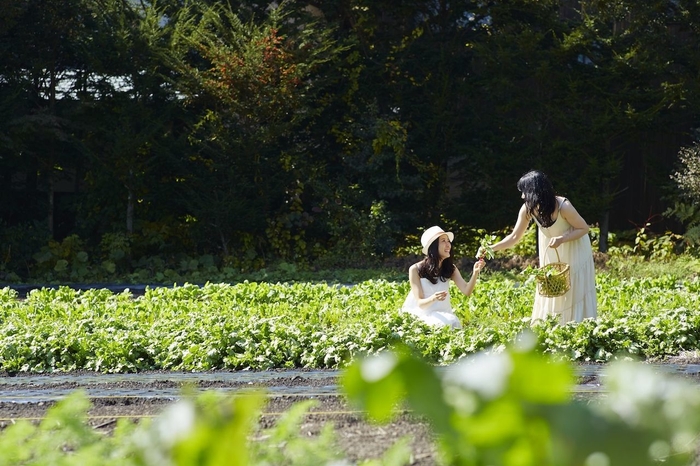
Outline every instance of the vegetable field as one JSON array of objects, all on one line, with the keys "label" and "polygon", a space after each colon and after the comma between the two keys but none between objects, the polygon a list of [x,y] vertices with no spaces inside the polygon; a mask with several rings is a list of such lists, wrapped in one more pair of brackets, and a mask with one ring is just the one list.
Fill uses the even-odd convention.
[{"label": "vegetable field", "polygon": [[[145,370],[185,370],[189,371],[291,368],[340,368],[361,355],[373,355],[398,343],[406,344],[431,364],[448,364],[486,348],[504,346],[531,325],[529,319],[535,285],[532,281],[487,274],[469,298],[452,292],[452,302],[464,325],[464,330],[433,329],[398,311],[409,289],[408,283],[379,280],[364,281],[351,286],[322,283],[255,283],[190,285],[148,289],[142,296],[133,296],[130,292],[114,293],[105,289],[78,291],[67,288],[34,290],[22,301],[11,288],[0,289],[0,372],[15,373],[84,370],[107,372],[133,372]],[[620,355],[631,355],[645,360],[698,348],[700,336],[700,279],[616,278],[601,272],[597,276],[599,319],[560,326],[552,321],[533,326],[540,349],[576,361],[608,361]]]}]

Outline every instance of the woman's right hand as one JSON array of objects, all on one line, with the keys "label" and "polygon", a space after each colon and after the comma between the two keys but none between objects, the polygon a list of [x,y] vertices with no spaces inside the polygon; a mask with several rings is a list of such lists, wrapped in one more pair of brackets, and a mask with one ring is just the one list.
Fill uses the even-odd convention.
[{"label": "woman's right hand", "polygon": [[432,295],[433,301],[443,301],[447,298],[448,292],[446,291],[439,291],[435,293]]}]

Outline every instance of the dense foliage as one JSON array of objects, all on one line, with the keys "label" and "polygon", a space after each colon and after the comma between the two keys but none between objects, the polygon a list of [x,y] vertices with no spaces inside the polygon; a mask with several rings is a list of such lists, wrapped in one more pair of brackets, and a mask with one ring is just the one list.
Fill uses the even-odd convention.
[{"label": "dense foliage", "polygon": [[260,269],[282,261],[299,265],[367,265],[391,254],[421,228],[441,222],[495,231],[513,222],[519,201],[514,181],[526,170],[537,167],[551,174],[559,191],[571,197],[589,224],[599,223],[602,233],[653,223],[679,196],[666,192],[679,148],[690,144],[700,108],[698,83],[700,6],[694,1],[550,1],[488,2],[465,0],[282,2],[278,9],[253,1],[0,0],[0,278],[15,281],[54,275],[63,281],[103,276],[177,267],[186,258],[240,271]]},{"label": "dense foliage", "polygon": [[[134,297],[129,291],[115,294],[105,289],[78,291],[68,288],[34,290],[23,300],[18,300],[16,291],[6,288],[0,292],[0,370],[6,373],[87,370],[110,372],[157,370],[267,369],[300,367],[315,368],[339,368],[361,354],[374,354],[401,342],[413,348],[421,357],[434,364],[447,364],[489,347],[506,345],[529,326],[535,282],[520,275],[509,277],[498,274],[483,278],[471,296],[452,293],[453,304],[464,325],[464,330],[432,329],[399,309],[409,289],[408,281],[369,280],[352,285],[324,283],[256,283],[188,285],[147,289],[143,296]],[[542,350],[576,361],[607,361],[624,354],[643,359],[676,354],[681,351],[700,349],[700,282],[698,277],[616,278],[606,273],[597,274],[599,319],[560,326],[553,320],[533,326]]]},{"label": "dense foliage", "polygon": [[672,214],[687,226],[685,234],[686,241],[695,245],[700,244],[700,208],[697,207],[700,203],[700,144],[696,141],[692,146],[680,148],[679,157],[678,170],[673,173],[671,177],[679,189],[682,195],[682,199],[677,201],[667,214]]}]

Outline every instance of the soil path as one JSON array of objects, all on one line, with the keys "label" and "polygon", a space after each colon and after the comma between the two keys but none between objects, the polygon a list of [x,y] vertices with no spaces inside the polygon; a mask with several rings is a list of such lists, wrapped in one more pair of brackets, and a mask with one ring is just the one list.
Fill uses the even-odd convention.
[{"label": "soil path", "polygon": [[[228,373],[222,373],[221,380],[216,380],[216,373],[211,373],[193,386],[191,379],[183,383],[167,379],[167,374],[146,374],[141,383],[137,377],[121,380],[81,383],[80,379],[95,380],[87,374],[75,374],[74,381],[65,381],[72,376],[64,374],[52,376],[30,377],[0,377],[0,429],[22,419],[38,422],[45,416],[47,409],[68,392],[81,389],[87,392],[92,404],[88,419],[89,424],[100,431],[110,434],[118,419],[129,418],[137,422],[142,418],[156,416],[180,397],[172,392],[181,393],[185,385],[198,391],[211,390],[234,393],[241,390],[256,387],[263,389],[269,394],[260,419],[260,427],[265,428],[273,426],[277,418],[295,403],[310,399],[316,400],[316,405],[309,410],[301,427],[302,435],[317,436],[326,424],[332,423],[339,448],[351,463],[378,457],[401,437],[410,436],[414,465],[433,465],[436,461],[436,448],[428,427],[405,412],[400,413],[391,424],[374,425],[366,421],[363,413],[350,406],[337,389],[337,379],[331,376],[325,377],[306,377],[296,371],[294,376],[286,377],[281,374],[256,383],[225,380]],[[123,396],[118,393],[141,393],[135,396]],[[90,392],[102,395],[90,396]]]},{"label": "soil path", "polygon": [[[185,386],[196,391],[213,390],[234,394],[245,388],[260,387],[269,395],[259,422],[262,428],[273,426],[277,418],[295,403],[310,399],[317,400],[317,405],[308,412],[301,428],[304,435],[315,436],[328,423],[333,424],[339,449],[351,463],[379,457],[400,438],[407,436],[411,439],[414,465],[434,465],[437,461],[435,441],[428,426],[405,411],[400,413],[391,424],[375,425],[367,422],[363,414],[348,403],[338,389],[338,371],[273,371],[263,373],[244,373],[217,372],[197,374],[182,374],[179,378],[170,373],[145,373],[107,377],[89,373],[59,374],[36,376],[23,375],[11,377],[0,373],[0,430],[21,418],[38,422],[44,417],[48,408],[67,393],[80,389],[85,390],[93,405],[89,413],[89,424],[100,431],[110,433],[120,418],[139,419],[156,416],[182,396],[182,391]],[[601,393],[600,365],[581,365],[576,367],[579,378],[573,396],[587,398]],[[675,358],[656,365],[661,370],[699,381],[700,359],[694,354],[692,358]]]}]

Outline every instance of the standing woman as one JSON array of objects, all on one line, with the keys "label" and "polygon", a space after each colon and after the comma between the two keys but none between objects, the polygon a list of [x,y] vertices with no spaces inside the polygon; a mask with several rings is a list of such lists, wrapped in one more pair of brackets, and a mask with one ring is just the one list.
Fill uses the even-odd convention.
[{"label": "standing woman", "polygon": [[422,261],[412,265],[409,269],[409,277],[411,290],[405,300],[402,311],[410,313],[414,315],[430,325],[439,326],[450,326],[457,329],[462,328],[461,322],[451,307],[449,289],[451,279],[464,295],[469,295],[474,289],[479,273],[486,263],[482,260],[477,261],[473,267],[473,272],[469,282],[465,281],[457,268],[453,263],[451,255],[451,244],[455,235],[451,232],[446,232],[438,226],[433,226],[426,230],[421,237],[422,251],[426,256]]},{"label": "standing woman", "polygon": [[524,203],[520,209],[513,231],[502,240],[490,247],[495,251],[507,249],[518,243],[522,238],[529,225],[530,220],[534,219],[538,226],[539,262],[542,265],[557,261],[557,250],[561,262],[569,263],[571,287],[562,297],[543,297],[536,292],[532,317],[532,321],[546,318],[551,315],[558,315],[561,324],[572,321],[579,322],[587,318],[595,318],[597,314],[595,275],[591,243],[588,234],[589,226],[566,197],[557,196],[550,181],[544,173],[535,170],[525,173],[516,184]]}]

